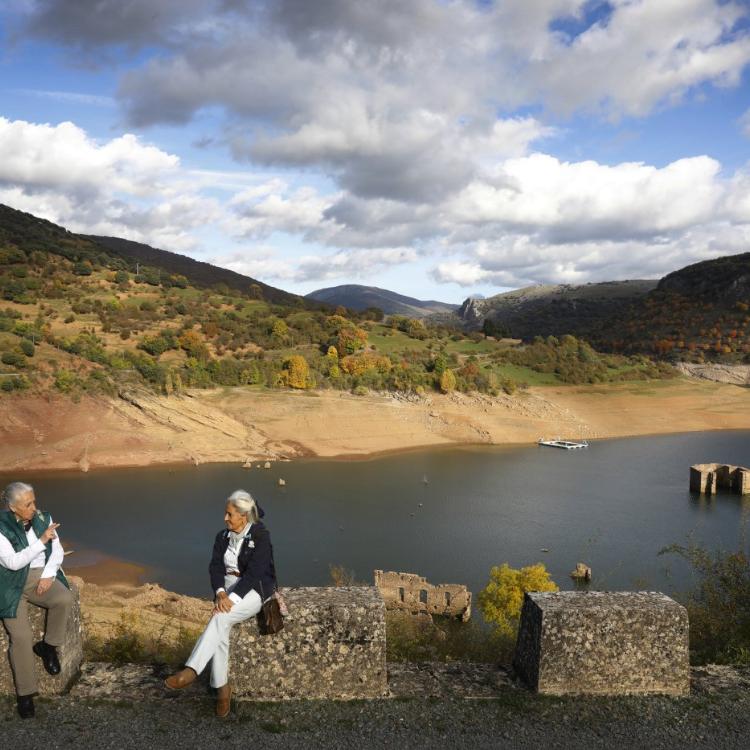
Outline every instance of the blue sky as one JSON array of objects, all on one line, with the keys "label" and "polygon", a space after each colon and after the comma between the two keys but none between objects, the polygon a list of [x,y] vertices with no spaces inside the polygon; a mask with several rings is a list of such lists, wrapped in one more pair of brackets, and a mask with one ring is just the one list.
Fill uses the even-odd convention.
[{"label": "blue sky", "polygon": [[656,277],[694,261],[748,250],[750,234],[750,8],[746,2],[707,0],[410,0],[266,0],[8,0],[0,9],[0,201],[52,220],[76,231],[123,236],[222,265],[297,293],[348,282],[375,285],[414,296],[458,302],[473,293],[488,295],[531,284]]}]

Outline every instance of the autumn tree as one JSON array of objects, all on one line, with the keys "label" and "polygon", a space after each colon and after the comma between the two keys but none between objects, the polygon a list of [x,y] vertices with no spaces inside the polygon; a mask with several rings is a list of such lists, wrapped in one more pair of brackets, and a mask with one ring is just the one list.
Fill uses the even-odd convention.
[{"label": "autumn tree", "polygon": [[311,384],[310,379],[310,375],[308,363],[304,357],[300,355],[293,355],[284,360],[283,367],[285,384],[291,388],[302,389],[309,388]]},{"label": "autumn tree", "polygon": [[367,344],[367,332],[362,329],[352,325],[341,328],[338,335],[337,344],[337,350],[343,353],[352,354],[364,348]]},{"label": "autumn tree", "polygon": [[186,352],[189,357],[192,357],[199,361],[206,361],[209,357],[209,351],[199,334],[193,330],[187,330],[178,340],[180,347]]},{"label": "autumn tree", "polygon": [[479,594],[478,601],[485,620],[494,625],[496,634],[506,636],[513,636],[517,629],[524,597],[524,593],[532,591],[559,591],[558,586],[550,579],[550,575],[543,563],[539,563],[519,569],[513,569],[506,563],[499,567],[493,566],[490,572],[490,582]]},{"label": "autumn tree", "polygon": [[446,368],[441,374],[439,383],[441,392],[446,394],[455,390],[457,383],[456,377],[452,370]]},{"label": "autumn tree", "polygon": [[340,377],[339,359],[337,349],[333,346],[329,346],[326,355],[326,368],[328,376],[335,379]]}]

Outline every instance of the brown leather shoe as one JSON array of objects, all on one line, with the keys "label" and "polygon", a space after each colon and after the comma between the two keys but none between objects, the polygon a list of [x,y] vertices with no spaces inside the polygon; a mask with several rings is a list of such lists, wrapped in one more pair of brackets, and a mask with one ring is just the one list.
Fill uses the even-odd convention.
[{"label": "brown leather shoe", "polygon": [[196,672],[187,666],[186,668],[175,674],[165,679],[165,684],[167,688],[174,690],[183,689],[192,683],[196,678]]},{"label": "brown leather shoe", "polygon": [[231,708],[231,696],[232,690],[230,685],[227,684],[217,689],[216,716],[219,718],[225,718],[229,715]]}]

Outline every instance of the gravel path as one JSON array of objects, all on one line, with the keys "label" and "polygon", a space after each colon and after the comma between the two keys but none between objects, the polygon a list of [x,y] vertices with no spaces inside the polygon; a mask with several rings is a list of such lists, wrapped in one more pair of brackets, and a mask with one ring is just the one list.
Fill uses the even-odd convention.
[{"label": "gravel path", "polygon": [[389,748],[550,748],[650,748],[747,748],[750,744],[750,675],[746,672],[719,668],[694,673],[694,690],[689,698],[553,698],[536,696],[494,677],[489,683],[485,668],[462,681],[467,685],[494,684],[491,697],[451,695],[448,688],[462,678],[454,666],[451,670],[425,665],[397,669],[396,681],[404,685],[424,684],[441,697],[398,695],[386,700],[342,702],[316,701],[235,704],[231,718],[221,722],[213,717],[213,701],[202,688],[188,697],[183,695],[138,697],[134,668],[124,668],[128,687],[118,699],[114,690],[106,701],[85,696],[85,689],[57,699],[37,699],[37,719],[25,722],[16,717],[14,700],[0,699],[3,746],[15,749],[79,747],[90,748],[248,748]]}]

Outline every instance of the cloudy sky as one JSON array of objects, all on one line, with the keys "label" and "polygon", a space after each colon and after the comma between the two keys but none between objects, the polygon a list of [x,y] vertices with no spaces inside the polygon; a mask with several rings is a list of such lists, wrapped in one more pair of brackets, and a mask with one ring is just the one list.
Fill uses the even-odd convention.
[{"label": "cloudy sky", "polygon": [[0,5],[0,201],[80,231],[126,237],[228,267],[297,293],[344,283],[372,284],[422,298],[459,302],[471,293],[491,294],[530,284],[655,277],[697,260],[750,250],[750,2],[746,0],[4,0]]}]

